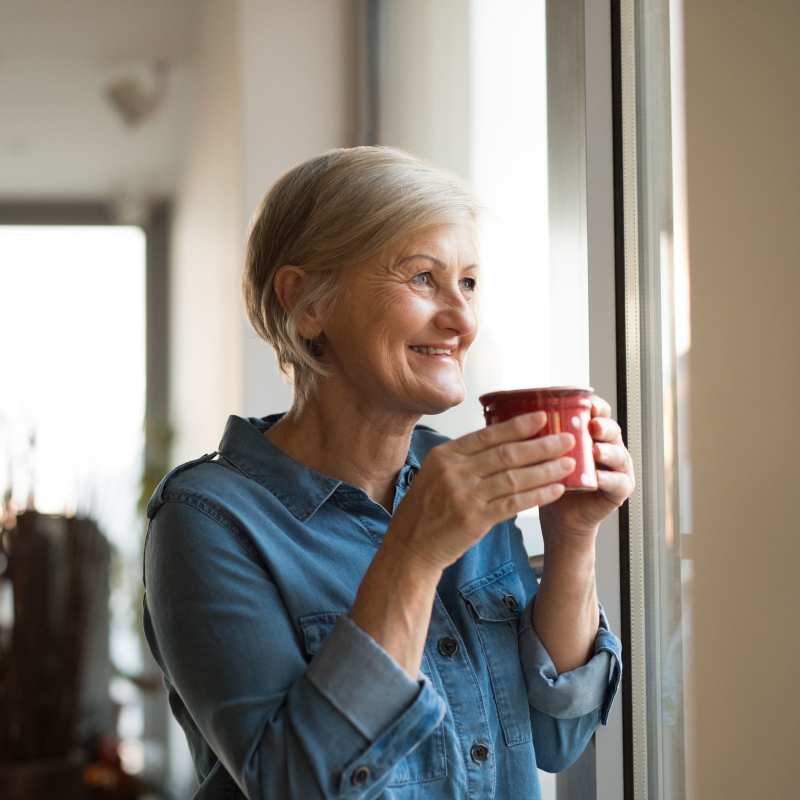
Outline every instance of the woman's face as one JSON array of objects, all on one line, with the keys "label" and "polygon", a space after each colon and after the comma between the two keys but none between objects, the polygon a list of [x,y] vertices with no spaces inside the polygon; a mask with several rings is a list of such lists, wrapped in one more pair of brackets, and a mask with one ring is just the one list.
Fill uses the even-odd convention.
[{"label": "woman's face", "polygon": [[[477,333],[478,256],[472,228],[465,225],[448,224],[429,228],[410,238],[388,259],[376,260],[355,266],[344,273],[341,300],[324,326],[326,359],[359,398],[392,412],[415,414],[436,414],[462,402],[465,392],[463,372],[466,353]],[[446,349],[446,354],[432,354],[413,349],[422,345]]]}]

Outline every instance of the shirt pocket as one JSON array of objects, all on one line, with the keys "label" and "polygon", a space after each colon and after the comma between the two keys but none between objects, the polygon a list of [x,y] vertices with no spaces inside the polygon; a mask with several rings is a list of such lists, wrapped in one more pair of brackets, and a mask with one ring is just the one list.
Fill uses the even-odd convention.
[{"label": "shirt pocket", "polygon": [[493,571],[460,587],[459,593],[469,609],[486,659],[491,685],[505,742],[508,747],[530,742],[532,735],[527,686],[519,654],[518,639],[519,618],[526,605],[524,585],[512,561],[508,561]]},{"label": "shirt pocket", "polygon": [[[394,766],[387,788],[418,784],[441,779],[447,777],[444,725],[449,715],[447,715],[439,726],[410,753]],[[345,612],[323,612],[303,616],[298,620],[302,633],[304,648],[309,657],[313,657],[319,650],[340,616]],[[427,654],[424,654],[421,666],[422,672],[433,680]]]}]

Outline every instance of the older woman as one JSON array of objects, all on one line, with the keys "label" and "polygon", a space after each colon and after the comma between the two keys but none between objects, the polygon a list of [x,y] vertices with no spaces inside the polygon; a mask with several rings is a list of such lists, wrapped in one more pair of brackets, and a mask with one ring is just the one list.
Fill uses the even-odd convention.
[{"label": "older woman", "polygon": [[[185,731],[200,784],[197,798],[538,798],[537,768],[560,772],[580,755],[598,724],[605,724],[621,677],[621,643],[610,630],[595,587],[595,542],[600,521],[624,502],[634,488],[631,461],[606,402],[596,397],[591,428],[599,471],[599,492],[566,496],[560,480],[573,470],[571,433],[531,438],[545,423],[540,414],[526,415],[451,440],[417,421],[462,403],[464,358],[477,333],[479,281],[475,202],[463,183],[404,152],[381,146],[331,150],[286,172],[265,197],[249,234],[244,281],[247,312],[256,331],[275,348],[280,369],[293,376],[295,395],[291,410],[258,418],[229,417],[218,451],[179,466],[164,477],[150,500],[144,559],[146,636],[164,677],[172,712]],[[545,572],[540,585],[530,567],[514,515],[538,504],[545,538]]]}]

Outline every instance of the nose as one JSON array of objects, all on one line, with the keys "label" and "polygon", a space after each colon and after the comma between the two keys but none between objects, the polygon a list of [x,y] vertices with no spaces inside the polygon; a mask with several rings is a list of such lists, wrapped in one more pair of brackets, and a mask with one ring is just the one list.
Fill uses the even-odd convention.
[{"label": "nose", "polygon": [[477,314],[472,302],[460,290],[448,292],[446,296],[441,296],[441,302],[434,319],[435,324],[439,328],[456,334],[461,337],[465,337],[474,334],[477,328]]}]

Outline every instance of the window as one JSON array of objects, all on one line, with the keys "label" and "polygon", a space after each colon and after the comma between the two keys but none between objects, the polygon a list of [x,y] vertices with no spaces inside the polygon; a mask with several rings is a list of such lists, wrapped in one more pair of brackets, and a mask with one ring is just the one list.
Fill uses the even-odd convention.
[{"label": "window", "polygon": [[138,615],[142,521],[137,510],[144,457],[146,383],[145,342],[146,237],[141,227],[117,225],[0,225],[0,293],[6,300],[0,320],[0,341],[4,341],[3,391],[0,395],[0,434],[3,457],[0,461],[0,484],[17,514],[27,510],[62,517],[85,516],[93,519],[113,550],[110,575],[110,627],[97,636],[84,686],[82,722],[96,724],[96,729],[79,733],[114,733],[114,718],[108,692],[122,706],[116,732],[123,741],[122,754],[131,773],[141,764],[142,707],[132,684],[113,677],[113,673],[141,674],[143,666],[138,629]]}]

